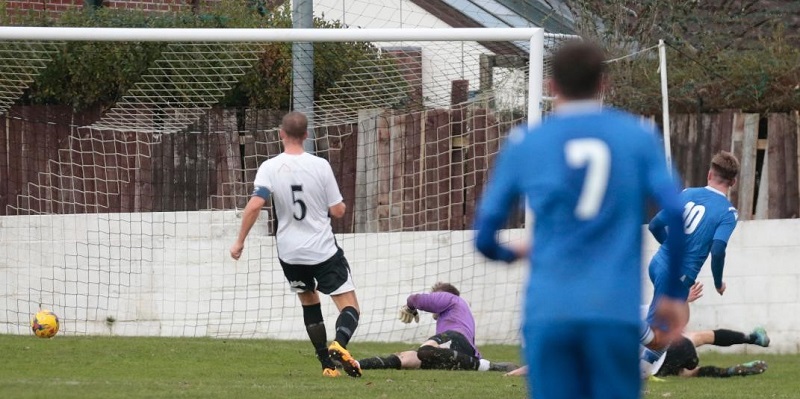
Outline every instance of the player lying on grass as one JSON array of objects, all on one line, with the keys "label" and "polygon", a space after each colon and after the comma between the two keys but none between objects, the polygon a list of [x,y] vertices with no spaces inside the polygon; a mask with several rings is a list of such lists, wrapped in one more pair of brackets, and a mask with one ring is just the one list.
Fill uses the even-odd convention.
[{"label": "player lying on grass", "polygon": [[[709,330],[694,332],[686,332],[682,338],[672,344],[660,360],[661,366],[649,373],[655,373],[656,377],[671,376],[696,377],[718,377],[743,376],[763,373],[768,366],[765,362],[758,360],[723,368],[712,366],[698,367],[699,358],[695,348],[704,345],[711,345],[724,347],[741,344],[752,344],[764,347],[769,347],[770,340],[765,329],[758,327],[748,334],[742,332],[724,329]],[[690,289],[687,301],[693,302],[703,296],[703,286],[702,282],[696,282]]]},{"label": "player lying on grass", "polygon": [[757,328],[748,334],[734,330],[720,329],[685,333],[683,338],[673,343],[666,352],[662,366],[656,372],[656,377],[671,376],[694,377],[724,377],[754,375],[763,373],[767,368],[766,362],[757,360],[728,367],[719,367],[711,365],[699,367],[700,360],[696,348],[703,345],[726,346],[741,344],[752,344],[768,348],[770,340],[764,328]]},{"label": "player lying on grass", "polygon": [[[725,347],[740,344],[752,344],[768,348],[770,340],[765,329],[758,327],[748,334],[738,331],[723,329],[709,330],[694,332],[684,332],[682,337],[674,342],[666,351],[664,355],[654,363],[658,368],[653,368],[646,364],[642,364],[644,379],[655,373],[656,377],[671,376],[696,377],[718,377],[743,376],[763,373],[768,366],[765,362],[758,360],[723,368],[712,366],[698,367],[699,358],[695,348],[704,345],[721,346]],[[700,282],[696,282],[689,290],[687,302],[691,303],[703,296],[704,285]],[[505,374],[509,376],[527,375],[527,365]]]},{"label": "player lying on grass", "polygon": [[408,297],[406,305],[402,306],[400,312],[400,320],[404,323],[419,322],[419,310],[432,313],[436,323],[436,334],[427,340],[416,350],[402,352],[382,357],[377,356],[359,360],[360,368],[364,370],[371,369],[423,369],[456,370],[499,371],[508,372],[518,367],[509,363],[490,362],[482,358],[475,344],[475,322],[469,306],[456,287],[448,283],[438,282],[432,288],[430,293],[413,294]]},{"label": "player lying on grass", "polygon": [[[708,330],[695,332],[686,332],[682,338],[672,343],[663,356],[663,364],[656,370],[655,377],[675,376],[688,377],[715,377],[722,378],[736,376],[743,376],[761,374],[767,370],[767,362],[757,360],[728,367],[720,367],[711,365],[698,367],[700,362],[696,348],[705,345],[721,346],[725,347],[740,344],[752,344],[768,348],[770,340],[764,328],[757,328],[748,334],[737,331],[725,329]],[[508,376],[519,376],[527,374],[527,365],[506,374]]]}]

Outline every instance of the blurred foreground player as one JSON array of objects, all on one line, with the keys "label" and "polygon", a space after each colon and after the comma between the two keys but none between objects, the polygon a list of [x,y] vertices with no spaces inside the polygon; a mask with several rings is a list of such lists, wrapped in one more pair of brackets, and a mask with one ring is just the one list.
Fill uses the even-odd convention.
[{"label": "blurred foreground player", "polygon": [[[639,350],[641,283],[641,226],[647,198],[654,198],[664,211],[670,231],[682,232],[682,206],[679,201],[677,185],[670,175],[656,135],[642,126],[637,117],[604,106],[597,100],[604,84],[605,53],[592,43],[577,41],[565,44],[555,52],[551,62],[553,73],[550,89],[556,96],[554,113],[539,126],[512,132],[498,156],[476,216],[476,248],[488,258],[509,262],[527,254],[531,264],[523,324],[524,357],[530,368],[529,381],[530,396],[539,399],[609,398],[634,399],[640,395]],[[674,256],[670,257],[671,285],[658,302],[657,316],[677,337],[685,324],[680,312],[686,300],[680,298],[679,274],[683,259],[684,236],[672,233],[668,237]],[[524,197],[535,215],[534,246],[526,254],[499,244],[496,233],[504,226],[509,214]]]}]

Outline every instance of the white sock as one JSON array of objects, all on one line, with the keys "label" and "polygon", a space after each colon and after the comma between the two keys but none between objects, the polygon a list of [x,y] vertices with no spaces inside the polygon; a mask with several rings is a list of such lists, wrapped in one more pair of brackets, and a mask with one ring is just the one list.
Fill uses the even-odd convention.
[{"label": "white sock", "polygon": [[653,371],[653,364],[643,359],[640,359],[640,378],[644,380],[648,378],[652,375],[654,374]]},{"label": "white sock", "polygon": [[490,367],[491,364],[490,361],[489,361],[485,359],[481,359],[480,358],[479,363],[478,371],[488,371]]}]

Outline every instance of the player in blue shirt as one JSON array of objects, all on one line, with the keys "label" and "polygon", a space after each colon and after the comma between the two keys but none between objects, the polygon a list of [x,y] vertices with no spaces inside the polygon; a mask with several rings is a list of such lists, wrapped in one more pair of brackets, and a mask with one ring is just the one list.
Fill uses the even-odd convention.
[{"label": "player in blue shirt", "polygon": [[[561,47],[552,57],[553,79],[549,82],[551,91],[556,94],[555,113],[538,127],[512,132],[499,155],[476,216],[476,248],[488,258],[510,262],[521,256],[529,256],[531,270],[524,308],[523,333],[526,344],[523,353],[530,370],[528,378],[531,396],[537,399],[568,398],[638,398],[640,393],[638,340],[640,329],[642,223],[647,197],[654,198],[665,211],[665,220],[673,231],[682,231],[682,219],[677,184],[671,177],[655,133],[642,126],[637,117],[602,106],[597,100],[605,75],[605,54],[598,46],[585,42],[572,42]],[[525,197],[535,216],[534,244],[528,252],[498,244],[497,235],[515,204]],[[683,326],[678,314],[684,305],[679,278],[684,242],[682,234],[670,234],[672,283],[659,303],[659,316],[673,327],[672,332],[678,337]]]},{"label": "player in blue shirt", "polygon": [[[711,254],[711,265],[715,288],[721,296],[727,288],[722,278],[727,243],[737,223],[738,215],[736,210],[727,198],[730,188],[735,184],[739,169],[739,161],[730,153],[722,151],[712,158],[707,180],[707,186],[686,189],[679,195],[684,207],[683,216],[684,220],[683,229],[686,239],[686,255],[680,278],[683,284],[681,296],[685,298],[707,258]],[[667,289],[665,281],[668,277],[668,264],[672,255],[665,218],[666,214],[662,211],[657,214],[649,224],[649,229],[658,242],[662,244],[651,260],[649,267],[649,275],[654,287],[654,299],[650,307],[647,319],[648,324],[656,328],[646,326],[642,336],[642,343],[648,348],[643,355],[643,367],[647,367],[660,357],[668,344],[654,318],[655,300]],[[688,320],[688,305],[684,310]]]}]

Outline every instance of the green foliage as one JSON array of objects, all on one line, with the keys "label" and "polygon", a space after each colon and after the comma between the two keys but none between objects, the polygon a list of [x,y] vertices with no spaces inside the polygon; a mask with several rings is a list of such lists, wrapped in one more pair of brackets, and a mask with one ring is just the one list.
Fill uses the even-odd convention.
[{"label": "green foliage", "polygon": [[[255,68],[246,74],[242,80],[243,84],[228,96],[222,104],[230,106],[238,106],[246,104],[256,108],[281,109],[288,109],[291,102],[292,80],[292,42],[268,43]],[[314,67],[315,71],[314,86],[315,99],[319,99],[320,95],[327,92],[351,67],[362,61],[376,58],[376,49],[370,43],[360,42],[315,42],[314,47]],[[276,28],[291,28],[291,8],[286,5],[280,7],[273,13],[265,16],[266,25]],[[331,29],[342,28],[341,22],[314,17],[314,28]]]},{"label": "green foliage", "polygon": [[[69,42],[64,44],[54,58],[27,91],[21,102],[37,104],[68,104],[77,110],[96,106],[109,107],[133,86],[167,47],[167,43],[131,42]],[[56,20],[37,14],[16,15],[13,22],[20,25],[39,26],[167,28],[291,28],[291,8],[286,4],[271,12],[266,12],[255,2],[225,0],[207,14],[197,15],[189,11],[174,13],[148,13],[136,10],[78,8],[65,12]],[[292,64],[291,43],[263,43],[263,52],[254,68],[241,78],[240,83],[226,94],[219,105],[226,106],[289,109],[291,100]],[[375,49],[368,43],[337,43],[318,43],[314,44],[315,82],[315,95],[319,96],[334,85],[350,67],[363,60],[377,57]],[[318,28],[341,28],[340,22],[315,18],[314,25]],[[0,23],[9,25],[12,21],[0,7]],[[182,94],[179,83],[174,90],[177,101]],[[209,65],[200,75],[214,71],[213,65]]]},{"label": "green foliage", "polygon": [[800,355],[748,354],[725,354],[701,352],[700,357],[700,366],[710,366],[727,367],[737,364],[757,360],[767,361],[768,369],[761,375],[721,379],[717,378],[692,378],[670,377],[664,382],[647,382],[644,398],[718,399],[782,398],[787,399],[797,397],[796,392],[800,391],[800,381],[793,376],[800,371]]},{"label": "green foliage", "polygon": [[[611,58],[620,57],[657,44],[660,38],[668,43],[668,64],[670,107],[673,112],[709,112],[729,108],[736,108],[751,112],[783,112],[800,109],[800,70],[796,67],[800,56],[800,34],[786,25],[800,8],[799,2],[784,2],[782,8],[769,8],[761,2],[717,2],[641,0],[637,1],[623,0],[596,1],[590,0],[570,0],[569,4],[576,17],[581,36],[603,43],[609,49]],[[652,114],[661,112],[657,51],[647,51],[638,56],[610,64],[612,89],[607,98],[613,104],[638,112]]]}]

